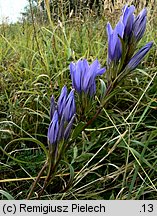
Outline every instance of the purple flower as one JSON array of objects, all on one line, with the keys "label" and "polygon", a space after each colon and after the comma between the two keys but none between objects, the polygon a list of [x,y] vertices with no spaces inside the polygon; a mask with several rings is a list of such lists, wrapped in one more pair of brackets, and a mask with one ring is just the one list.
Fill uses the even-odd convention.
[{"label": "purple flower", "polygon": [[135,18],[134,12],[135,10],[135,8],[132,4],[130,7],[127,5],[125,5],[123,9],[122,8],[123,13],[121,17],[121,21],[123,22],[124,26],[124,38],[129,38],[131,33],[132,33],[132,29]]},{"label": "purple flower", "polygon": [[62,116],[60,120],[59,129],[57,141],[59,142],[63,139],[65,127],[65,118],[62,114]]},{"label": "purple flower", "polygon": [[81,84],[82,74],[85,69],[83,63],[83,61],[81,60],[77,60],[79,61],[75,64],[76,63],[70,63],[70,71],[72,82],[72,84],[75,89],[78,93],[81,93]]},{"label": "purple flower", "polygon": [[133,25],[133,34],[135,38],[136,42],[138,42],[142,37],[145,31],[146,27],[147,14],[147,10],[145,9],[143,9],[136,18]]},{"label": "purple flower", "polygon": [[135,69],[142,60],[147,53],[149,51],[153,44],[153,42],[150,42],[148,43],[143,47],[133,56],[129,62],[126,67],[127,70],[131,71]]},{"label": "purple flower", "polygon": [[53,117],[49,126],[48,131],[48,135],[47,133],[48,140],[50,144],[56,144],[58,135],[59,127],[58,117],[58,113],[56,110],[53,115]]},{"label": "purple flower", "polygon": [[134,39],[136,43],[141,39],[144,33],[146,26],[146,22],[147,10],[145,9],[142,10],[136,18],[134,14],[135,8],[132,4],[131,6],[125,5],[123,9],[122,8],[123,13],[121,17],[121,21],[123,22],[124,26],[124,39],[130,38],[130,40],[133,36],[133,41]]},{"label": "purple flower", "polygon": [[67,88],[68,87],[64,86],[61,91],[61,93],[59,97],[57,105],[58,109],[58,113],[60,117],[61,116],[65,107],[67,96]]},{"label": "purple flower", "polygon": [[50,144],[55,144],[56,148],[61,140],[67,140],[70,134],[71,129],[74,121],[76,109],[75,107],[74,88],[67,96],[67,88],[68,87],[64,86],[61,91],[61,93],[58,99],[57,106],[56,104],[53,95],[51,98],[50,113],[50,117],[51,121],[49,126],[47,135],[49,143]]},{"label": "purple flower", "polygon": [[74,114],[75,114],[76,110],[75,105],[74,93],[74,89],[72,89],[68,96],[66,100],[66,104],[65,105],[63,115],[66,121],[69,122]]},{"label": "purple flower", "polygon": [[94,95],[96,91],[96,87],[95,80],[96,76],[101,75],[107,70],[105,68],[101,68],[101,66],[98,60],[96,60],[90,65],[89,65],[87,60],[85,59],[79,61],[75,63],[70,63],[70,71],[72,82],[73,88],[79,93],[83,92],[82,91],[86,94],[90,94],[90,96],[92,96]]},{"label": "purple flower", "polygon": [[108,41],[108,63],[111,64],[109,63],[113,61],[117,61],[121,58],[122,52],[122,47],[121,42],[119,36],[122,38],[123,38],[124,32],[124,23],[123,25],[122,21],[119,21],[114,30],[112,28],[109,22],[107,25],[107,29]]},{"label": "purple flower", "polygon": [[108,67],[112,61],[113,62],[113,66],[112,70],[108,71],[112,74],[111,75],[107,77],[113,77],[114,79],[114,74],[118,74],[122,71],[117,71],[117,67],[119,63],[119,70],[124,69],[127,64],[133,71],[132,67],[133,68],[136,68],[137,66],[148,51],[150,49],[149,44],[147,45],[136,54],[134,56],[134,53],[136,49],[137,44],[139,41],[143,36],[146,27],[147,11],[145,8],[137,15],[139,16],[135,16],[134,12],[135,8],[132,4],[131,6],[125,5],[122,10],[122,15],[120,18],[120,20],[116,26],[113,30],[109,22],[107,25],[108,45]]}]

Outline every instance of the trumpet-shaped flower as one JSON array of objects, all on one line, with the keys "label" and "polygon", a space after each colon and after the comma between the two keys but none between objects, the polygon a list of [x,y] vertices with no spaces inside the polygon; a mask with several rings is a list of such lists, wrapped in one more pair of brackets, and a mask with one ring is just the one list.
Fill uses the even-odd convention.
[{"label": "trumpet-shaped flower", "polygon": [[101,68],[101,66],[98,60],[97,59],[90,65],[89,65],[87,60],[85,59],[82,60],[77,61],[79,62],[74,63],[70,63],[70,71],[72,82],[73,88],[79,93],[83,92],[86,94],[90,94],[88,95],[92,96],[94,95],[96,91],[96,87],[95,80],[96,76],[101,75],[107,70],[105,68]]},{"label": "trumpet-shaped flower", "polygon": [[133,35],[135,38],[136,42],[138,42],[142,37],[144,33],[146,28],[147,14],[147,10],[145,9],[143,9],[136,18],[133,24],[133,30],[132,28],[133,34]]},{"label": "trumpet-shaped flower", "polygon": [[57,145],[61,140],[65,139],[67,140],[70,134],[71,129],[74,121],[76,109],[75,108],[75,103],[74,92],[74,88],[67,96],[67,88],[68,87],[64,86],[61,91],[61,93],[58,99],[58,101],[56,105],[53,95],[51,98],[50,113],[50,117],[51,121],[48,130],[47,138],[48,137],[49,144],[55,144],[57,147]]},{"label": "trumpet-shaped flower", "polygon": [[58,112],[59,116],[61,116],[63,111],[65,107],[67,96],[67,88],[68,87],[64,86],[61,91],[61,93],[59,97],[57,105],[58,107]]},{"label": "trumpet-shaped flower", "polygon": [[76,110],[75,106],[74,93],[74,89],[72,89],[68,96],[66,100],[66,104],[65,105],[63,115],[64,116],[66,121],[69,122],[74,114],[75,114]]},{"label": "trumpet-shaped flower", "polygon": [[120,20],[116,26],[113,30],[109,22],[107,25],[108,45],[108,65],[109,67],[110,63],[114,62],[112,70],[109,70],[109,73],[113,73],[109,77],[114,77],[115,74],[121,73],[121,71],[117,71],[117,65],[119,69],[119,70],[123,70],[126,66],[131,70],[135,69],[140,62],[148,51],[151,48],[152,44],[151,42],[146,45],[139,51],[135,54],[134,55],[135,51],[138,41],[142,38],[145,31],[146,25],[147,15],[147,11],[145,8],[136,16],[135,17],[134,10],[135,12],[135,8],[132,4],[131,6],[125,5],[122,10],[122,15],[120,18]]},{"label": "trumpet-shaped flower", "polygon": [[142,37],[145,31],[146,25],[146,21],[147,11],[148,10],[144,9],[140,12],[138,16],[135,16],[134,14],[135,8],[132,4],[131,6],[125,5],[122,10],[123,13],[121,17],[120,16],[120,20],[116,26],[114,30],[112,28],[109,22],[107,25],[108,45],[108,63],[112,62],[113,61],[117,61],[121,58],[122,54],[122,47],[121,42],[119,38],[120,37],[122,38],[124,42],[128,43],[129,42],[134,43],[136,44]]},{"label": "trumpet-shaped flower", "polygon": [[107,25],[107,29],[108,41],[108,63],[110,63],[112,61],[117,61],[121,58],[122,52],[122,47],[121,42],[119,37],[123,38],[124,32],[124,24],[120,21],[119,21],[114,30],[112,28],[109,22]]},{"label": "trumpet-shaped flower", "polygon": [[135,69],[142,60],[147,53],[149,51],[153,44],[153,42],[150,42],[148,43],[137,52],[131,59],[126,67],[127,70],[131,71]]},{"label": "trumpet-shaped flower", "polygon": [[51,122],[48,129],[48,133],[47,136],[50,144],[56,144],[59,130],[58,114],[58,113],[59,112],[55,111],[52,118]]},{"label": "trumpet-shaped flower", "polygon": [[[83,72],[87,69],[85,68],[89,66],[87,65],[85,65],[82,60],[77,60],[79,61],[75,64],[76,63],[70,63],[70,72],[73,86],[78,93],[81,93],[81,81]],[[84,67],[84,71],[83,69]]]},{"label": "trumpet-shaped flower", "polygon": [[131,6],[125,5],[126,6],[122,9],[123,13],[121,17],[121,21],[123,22],[124,26],[124,40],[129,38],[130,40],[133,36],[133,41],[134,39],[136,43],[141,39],[145,31],[146,26],[146,22],[147,10],[145,8],[135,17],[134,13],[135,9],[135,8],[132,4]]},{"label": "trumpet-shaped flower", "polygon": [[123,9],[122,8],[123,13],[121,17],[121,20],[124,25],[124,38],[129,38],[131,33],[132,33],[132,29],[135,18],[134,12],[135,10],[135,8],[132,4],[130,7],[127,5],[125,5]]}]

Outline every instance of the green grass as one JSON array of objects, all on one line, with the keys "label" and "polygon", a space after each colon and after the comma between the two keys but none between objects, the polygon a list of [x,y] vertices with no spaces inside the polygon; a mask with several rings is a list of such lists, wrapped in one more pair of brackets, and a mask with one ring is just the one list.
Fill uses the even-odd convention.
[{"label": "green grass", "polygon": [[[29,23],[9,25],[5,24],[1,24],[0,45],[0,144],[1,149],[0,172],[1,199],[13,197],[16,199],[25,199],[33,181],[33,177],[36,177],[46,159],[47,145],[47,129],[50,122],[49,117],[50,98],[52,94],[57,98],[63,85],[66,83],[70,90],[71,84],[69,72],[69,63],[78,59],[84,57],[91,61],[98,58],[103,67],[106,63],[107,51],[107,39],[105,27],[108,17],[104,16],[96,18],[91,16],[83,18],[73,19],[60,23],[54,23],[53,30],[51,25],[45,24],[46,25],[35,24],[35,29]],[[143,46],[146,42],[153,40],[154,44],[152,49],[137,69],[127,76],[117,88],[115,93],[97,119],[76,138],[69,148],[64,157],[67,162],[74,168],[74,177],[73,182],[66,192],[61,192],[62,188],[68,183],[70,173],[69,168],[62,163],[58,167],[56,175],[52,183],[45,191],[41,199],[157,199],[157,99],[157,44],[156,31],[157,21],[156,13],[154,10],[154,16],[148,17],[147,29],[145,35],[141,41],[139,47]],[[35,190],[36,193],[42,186],[46,171]],[[97,97],[94,102],[99,106],[99,100]],[[36,194],[34,193],[32,198],[37,199]],[[118,20],[113,15],[115,22]],[[97,79],[98,86],[100,87],[100,83]],[[11,196],[6,193],[7,191]]]}]

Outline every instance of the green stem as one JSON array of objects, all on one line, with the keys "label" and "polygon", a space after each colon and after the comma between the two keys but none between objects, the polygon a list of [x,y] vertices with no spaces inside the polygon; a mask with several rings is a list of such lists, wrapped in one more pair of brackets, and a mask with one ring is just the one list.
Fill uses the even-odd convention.
[{"label": "green stem", "polygon": [[116,82],[115,85],[111,84],[109,85],[106,91],[105,96],[106,97],[107,97],[103,104],[101,105],[95,114],[86,124],[86,126],[85,124],[83,128],[82,131],[86,129],[87,127],[93,123],[93,122],[98,116],[101,112],[103,108],[106,104],[108,101],[110,97],[108,97],[113,89],[116,87]]},{"label": "green stem", "polygon": [[41,190],[38,195],[38,199],[40,199],[41,196],[46,188],[50,183],[54,177],[56,172],[56,169],[61,159],[62,155],[64,155],[63,152],[64,148],[64,144],[62,148],[63,149],[61,149],[58,157],[56,162],[54,163],[53,164],[51,158],[54,158],[52,157],[53,153],[50,157],[49,171],[47,176],[44,182],[43,188]]},{"label": "green stem", "polygon": [[27,201],[28,200],[30,199],[35,188],[37,184],[40,179],[40,178],[44,171],[47,167],[48,166],[48,162],[46,162],[38,174],[38,175],[32,186],[32,187],[27,197]]}]

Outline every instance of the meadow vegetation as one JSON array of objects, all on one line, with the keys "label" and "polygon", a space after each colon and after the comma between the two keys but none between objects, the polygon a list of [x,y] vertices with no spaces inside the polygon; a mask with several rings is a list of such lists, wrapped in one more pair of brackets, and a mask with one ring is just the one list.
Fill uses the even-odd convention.
[{"label": "meadow vegetation", "polygon": [[[57,99],[65,83],[70,90],[71,84],[69,65],[71,61],[76,61],[81,58],[86,58],[90,63],[97,58],[103,67],[106,67],[107,51],[107,42],[106,25],[108,20],[114,26],[120,15],[123,4],[111,11],[106,9],[101,15],[91,12],[76,16],[67,17],[62,15],[58,21],[51,19],[47,22],[25,21],[21,23],[12,24],[2,23],[0,27],[0,159],[0,199],[26,199],[32,184],[42,167],[46,159],[47,139],[47,132],[50,121],[49,113],[50,107],[50,100],[52,93]],[[40,199],[137,199],[157,199],[157,82],[157,6],[148,5],[148,14],[146,31],[138,46],[139,49],[149,41],[154,41],[153,46],[138,68],[130,73],[116,88],[110,99],[94,122],[83,131],[78,132],[84,122],[84,118],[80,118],[80,122],[75,122],[71,137],[75,137],[71,142],[68,149],[63,156],[65,163],[61,161],[52,182],[45,190]],[[47,173],[45,171],[34,191],[32,199],[37,199],[40,190]],[[101,95],[101,80],[97,79],[97,93],[94,100],[95,106],[99,107],[99,99]],[[90,110],[91,117],[95,114],[96,110]],[[105,82],[105,74],[101,77]]]}]

